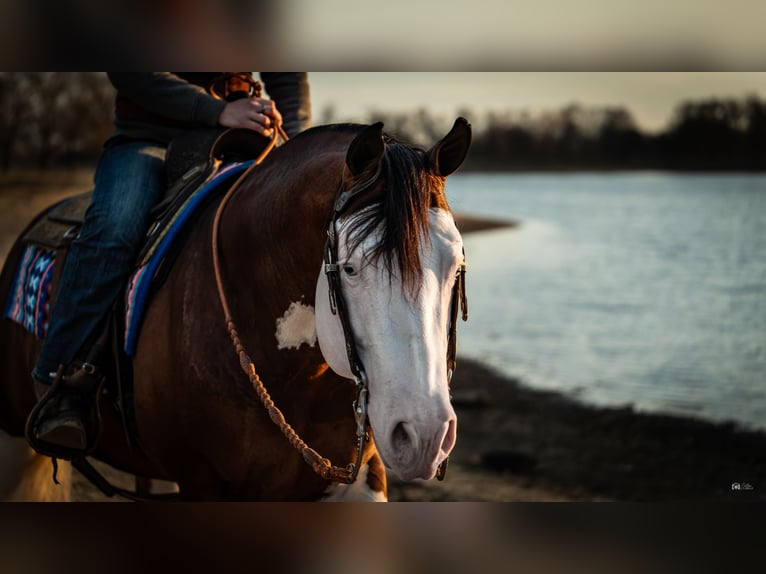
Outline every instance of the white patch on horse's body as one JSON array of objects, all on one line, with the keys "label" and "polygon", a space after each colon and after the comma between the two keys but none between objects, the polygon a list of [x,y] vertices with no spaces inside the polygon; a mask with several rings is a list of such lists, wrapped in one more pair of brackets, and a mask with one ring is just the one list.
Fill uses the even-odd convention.
[{"label": "white patch on horse's body", "polygon": [[277,319],[275,335],[278,343],[278,349],[298,349],[302,344],[306,344],[311,347],[315,346],[317,341],[314,307],[309,305],[305,305],[299,302],[293,302],[286,311],[283,316]]},{"label": "white patch on horse's body", "polygon": [[365,464],[359,471],[356,481],[351,484],[335,483],[328,487],[323,498],[319,502],[387,502],[387,498],[383,492],[373,490],[368,484],[367,481],[369,470],[369,465]]}]

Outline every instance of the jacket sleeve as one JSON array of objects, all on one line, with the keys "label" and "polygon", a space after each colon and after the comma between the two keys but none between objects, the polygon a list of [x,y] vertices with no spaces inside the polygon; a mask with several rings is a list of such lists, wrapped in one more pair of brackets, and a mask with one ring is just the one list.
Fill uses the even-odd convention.
[{"label": "jacket sleeve", "polygon": [[283,127],[288,136],[292,137],[311,126],[311,113],[310,90],[307,72],[261,72],[260,77],[268,94],[274,101],[283,118]]},{"label": "jacket sleeve", "polygon": [[190,83],[170,72],[141,72],[137,73],[115,72],[107,72],[108,77],[117,90],[145,109],[170,119],[197,125],[214,126],[218,125],[218,118],[226,103],[211,96],[203,88]]}]

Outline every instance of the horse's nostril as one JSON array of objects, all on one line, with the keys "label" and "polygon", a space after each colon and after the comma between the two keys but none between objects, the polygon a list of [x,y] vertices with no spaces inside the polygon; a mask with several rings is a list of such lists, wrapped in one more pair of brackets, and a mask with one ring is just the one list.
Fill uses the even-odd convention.
[{"label": "horse's nostril", "polygon": [[449,421],[447,431],[445,434],[441,447],[442,452],[447,454],[451,451],[455,444],[456,438],[456,421],[454,418]]},{"label": "horse's nostril", "polygon": [[411,442],[410,436],[405,427],[404,423],[400,421],[394,428],[392,435],[392,443],[394,447],[398,450],[405,449],[409,447]]}]

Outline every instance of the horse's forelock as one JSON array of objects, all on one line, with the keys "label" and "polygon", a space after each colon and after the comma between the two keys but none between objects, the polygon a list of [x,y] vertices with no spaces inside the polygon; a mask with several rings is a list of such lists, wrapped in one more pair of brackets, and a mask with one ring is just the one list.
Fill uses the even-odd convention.
[{"label": "horse's forelock", "polygon": [[426,151],[390,140],[387,144],[381,172],[385,177],[384,186],[380,200],[364,211],[349,231],[350,248],[355,250],[370,233],[381,228],[380,241],[365,254],[369,261],[382,260],[391,277],[400,277],[404,287],[413,290],[420,282],[422,271],[420,256],[421,241],[429,242],[428,229],[429,211],[435,198],[440,207],[446,206],[443,191],[444,178],[433,174]]}]

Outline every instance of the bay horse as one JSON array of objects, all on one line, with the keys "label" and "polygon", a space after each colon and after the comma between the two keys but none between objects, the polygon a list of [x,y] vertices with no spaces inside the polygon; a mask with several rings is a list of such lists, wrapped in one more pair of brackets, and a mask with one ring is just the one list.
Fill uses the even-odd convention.
[{"label": "bay horse", "polygon": [[[166,279],[148,306],[133,362],[136,426],[141,449],[129,448],[116,409],[102,404],[103,430],[94,457],[130,474],[176,482],[184,500],[386,500],[386,466],[404,480],[433,479],[443,466],[456,441],[456,416],[450,401],[449,378],[454,367],[454,328],[457,292],[465,269],[462,242],[444,193],[445,178],[461,166],[470,145],[471,125],[459,117],[448,134],[427,151],[397,141],[383,133],[382,124],[318,126],[278,147],[221,202],[203,209]],[[5,318],[0,326],[0,427],[6,431],[0,442],[0,494],[23,493],[25,485],[46,484],[45,499],[66,492],[66,484],[53,488],[49,467],[21,443],[25,420],[35,401],[30,373],[41,342],[18,325]],[[18,240],[7,259],[0,282],[0,299],[5,303],[22,247]],[[30,474],[45,472],[47,481]]]}]

